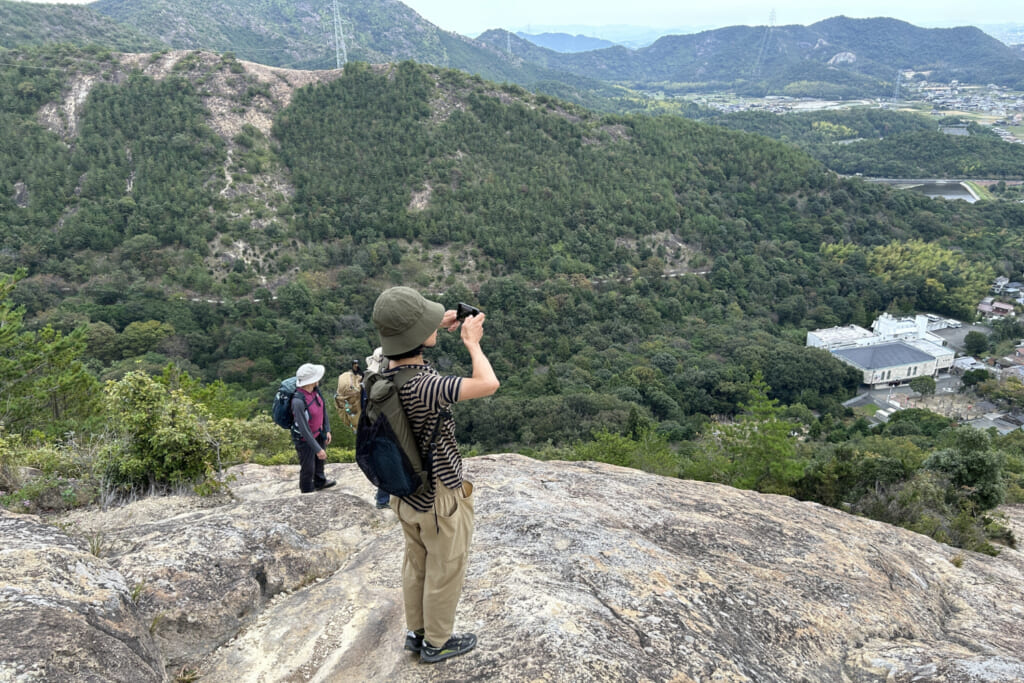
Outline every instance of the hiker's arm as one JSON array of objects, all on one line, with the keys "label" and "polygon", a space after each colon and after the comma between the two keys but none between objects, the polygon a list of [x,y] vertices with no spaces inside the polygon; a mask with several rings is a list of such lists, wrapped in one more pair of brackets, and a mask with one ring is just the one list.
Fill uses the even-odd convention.
[{"label": "hiker's arm", "polygon": [[[304,399],[297,394],[292,400],[292,409],[294,428],[307,444],[318,448],[322,453],[323,449],[319,449],[319,445],[311,431],[306,414],[306,408]],[[317,453],[318,457],[321,454]]]},{"label": "hiker's arm", "polygon": [[331,440],[331,436],[329,416],[329,412],[327,409],[326,403],[318,387],[316,390],[321,402],[323,406],[323,424],[322,428],[325,439],[325,444],[330,446]]},{"label": "hiker's arm", "polygon": [[461,382],[458,400],[462,401],[489,396],[496,392],[500,384],[487,357],[482,350],[480,343],[483,335],[483,323],[486,316],[482,313],[466,319],[462,324],[461,336],[464,344],[469,352],[472,363],[472,377],[463,378]]}]

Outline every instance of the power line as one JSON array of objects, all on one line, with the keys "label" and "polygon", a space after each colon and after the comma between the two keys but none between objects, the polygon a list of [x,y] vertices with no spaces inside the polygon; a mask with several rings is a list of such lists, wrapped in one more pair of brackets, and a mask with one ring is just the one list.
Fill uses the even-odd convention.
[{"label": "power line", "polygon": [[332,6],[333,10],[334,32],[335,43],[336,63],[338,69],[341,69],[347,61],[347,51],[344,39],[340,10],[338,0],[333,0]]},{"label": "power line", "polygon": [[760,44],[753,71],[753,75],[755,78],[760,76],[761,69],[771,34],[773,31],[776,19],[776,13],[774,8],[770,10],[769,23],[766,27]]}]

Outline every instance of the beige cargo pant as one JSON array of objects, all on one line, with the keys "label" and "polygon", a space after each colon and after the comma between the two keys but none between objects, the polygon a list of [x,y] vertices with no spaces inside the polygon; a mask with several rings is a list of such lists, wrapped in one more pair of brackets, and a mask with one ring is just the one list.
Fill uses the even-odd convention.
[{"label": "beige cargo pant", "polygon": [[427,512],[419,512],[396,496],[391,496],[392,505],[401,523],[405,539],[405,549],[402,572],[407,629],[415,631],[423,627],[426,641],[433,646],[441,648],[453,633],[456,609],[462,590],[474,525],[474,502],[471,482],[464,481],[461,489],[453,490],[438,486],[433,509]]}]

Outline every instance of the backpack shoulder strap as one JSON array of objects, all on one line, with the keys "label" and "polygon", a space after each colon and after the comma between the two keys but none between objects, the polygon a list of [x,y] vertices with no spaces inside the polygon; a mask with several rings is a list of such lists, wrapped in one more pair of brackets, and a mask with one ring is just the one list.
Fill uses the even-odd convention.
[{"label": "backpack shoulder strap", "polygon": [[[394,372],[393,381],[396,387],[396,393],[409,381],[423,372],[423,369],[419,367],[403,367]],[[450,409],[446,408],[443,410],[439,411],[427,444],[428,449],[434,444],[437,438],[441,425],[445,418],[451,415]],[[401,397],[399,393],[399,401]]]},{"label": "backpack shoulder strap", "polygon": [[[307,401],[303,392],[301,392],[297,387],[292,393],[292,400],[297,397],[302,400],[305,408],[308,412],[309,406],[312,404],[308,401]],[[319,388],[314,389],[315,393],[320,394]],[[322,399],[322,393],[321,395],[321,401]],[[291,403],[289,402],[289,408]]]},{"label": "backpack shoulder strap", "polygon": [[394,372],[391,377],[397,388],[400,389],[409,381],[424,371],[418,367],[407,367],[401,367]]}]

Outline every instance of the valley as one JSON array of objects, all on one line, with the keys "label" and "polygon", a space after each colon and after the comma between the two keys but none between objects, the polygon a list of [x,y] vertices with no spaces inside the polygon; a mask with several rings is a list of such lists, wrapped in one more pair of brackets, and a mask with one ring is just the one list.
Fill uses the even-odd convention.
[{"label": "valley", "polygon": [[[915,88],[908,88],[902,92],[900,98],[867,98],[848,100],[836,100],[784,96],[744,97],[731,92],[711,93],[690,93],[679,98],[722,113],[758,111],[780,114],[846,110],[862,107],[886,109],[930,116],[934,118],[957,117],[1007,133],[1004,138],[1007,142],[1024,143],[1024,92],[979,86],[948,87],[920,84]],[[656,100],[671,100],[658,91],[648,94]]]},{"label": "valley", "polygon": [[[995,278],[1024,278],[1024,207],[1017,200],[1024,173],[1024,147],[1001,140],[992,126],[1010,126],[1019,112],[1014,74],[1002,73],[996,90],[963,86],[950,101],[907,86],[898,107],[887,102],[894,55],[868,40],[882,31],[907,41],[946,83],[988,77],[1016,59],[972,30],[956,32],[956,45],[979,47],[983,58],[951,64],[932,33],[893,20],[860,22],[839,18],[777,36],[799,46],[820,34],[871,55],[860,62],[766,60],[756,83],[721,53],[708,54],[713,68],[640,53],[610,72],[604,54],[558,58],[513,44],[515,59],[486,41],[463,41],[373,4],[366,30],[342,70],[293,23],[279,33],[281,55],[250,34],[233,52],[203,49],[242,10],[230,3],[181,16],[208,32],[175,32],[173,50],[118,52],[116,30],[105,45],[35,44],[4,48],[0,68],[0,406],[0,495],[5,506],[37,511],[183,486],[216,491],[224,466],[242,463],[282,464],[295,457],[285,435],[266,419],[267,396],[302,362],[319,362],[334,375],[343,359],[367,356],[378,343],[369,315],[378,292],[394,283],[413,286],[449,307],[467,300],[488,313],[487,351],[503,384],[498,396],[457,407],[458,436],[468,455],[516,451],[539,460],[592,460],[800,498],[883,519],[966,549],[994,554],[1013,537],[985,516],[1001,501],[1024,502],[1022,436],[967,432],[945,416],[912,409],[877,427],[843,405],[859,389],[859,374],[803,341],[808,330],[924,312],[970,321]],[[866,181],[865,177],[991,180],[975,203],[932,199]],[[102,3],[150,41],[165,4]],[[988,375],[966,388],[1012,409],[1024,409],[1024,390]],[[1005,356],[1024,335],[1015,317],[993,325],[978,355]],[[465,375],[470,365],[458,338],[443,334],[432,359],[444,371]],[[632,96],[699,73],[702,102],[667,84],[655,102]],[[354,438],[345,431],[331,447],[333,461],[351,461]],[[986,464],[964,482],[958,462],[979,458]],[[692,36],[659,46],[676,57]],[[244,55],[308,68],[256,64]],[[926,505],[900,506],[933,490]]]}]

